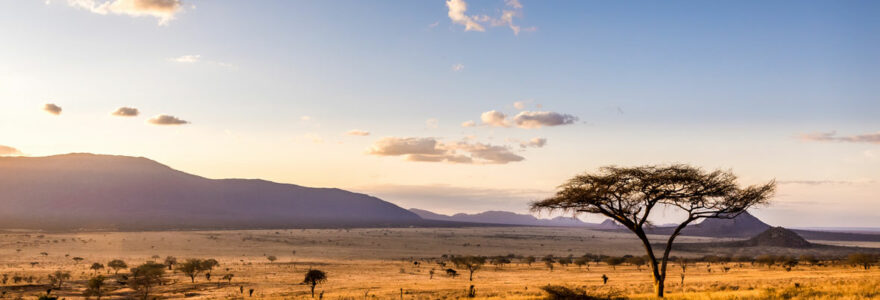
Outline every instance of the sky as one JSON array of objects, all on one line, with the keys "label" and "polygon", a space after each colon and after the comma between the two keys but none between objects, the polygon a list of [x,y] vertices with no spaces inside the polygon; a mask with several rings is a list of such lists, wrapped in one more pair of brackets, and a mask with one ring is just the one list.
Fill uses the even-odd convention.
[{"label": "sky", "polygon": [[[873,1],[686,1],[662,2],[489,0],[383,1],[20,0],[0,2],[0,156],[39,156],[83,152],[147,157],[180,170],[211,178],[257,178],[314,187],[335,187],[371,194],[405,207],[448,213],[500,210],[527,212],[529,202],[547,197],[567,178],[608,165],[626,166],[679,163],[734,171],[744,185],[777,180],[780,188],[770,204],[753,212],[772,225],[809,227],[816,226],[880,227],[880,17],[880,3]],[[674,212],[663,212],[657,218],[673,218]]]}]

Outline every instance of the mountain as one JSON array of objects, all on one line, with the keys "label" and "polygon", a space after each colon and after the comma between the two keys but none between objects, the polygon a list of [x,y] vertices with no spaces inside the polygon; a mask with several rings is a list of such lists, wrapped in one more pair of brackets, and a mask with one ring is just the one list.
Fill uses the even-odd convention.
[{"label": "mountain", "polygon": [[[732,219],[706,219],[697,224],[691,225],[682,230],[681,235],[715,237],[742,238],[751,237],[761,233],[772,227],[747,212],[745,212]],[[676,226],[660,226],[651,228],[647,232],[653,234],[671,234]]]},{"label": "mountain", "polygon": [[808,248],[813,245],[796,233],[782,227],[773,227],[747,240],[736,243],[742,243],[742,246],[753,247],[771,247],[794,248]]},{"label": "mountain", "polygon": [[420,225],[425,222],[417,215],[390,203],[374,197],[333,188],[314,188],[249,179],[210,179],[181,172],[146,158],[88,154],[79,153],[44,157],[0,157],[0,228],[75,229],[79,228],[102,229],[215,228],[258,228],[314,226],[395,226]]},{"label": "mountain", "polygon": [[499,224],[511,225],[534,226],[576,227],[597,227],[598,224],[584,222],[579,219],[571,217],[556,217],[552,219],[541,219],[529,214],[520,214],[504,211],[490,211],[474,214],[469,214],[459,213],[451,216],[447,215],[439,214],[425,210],[413,208],[409,210],[426,220],[435,220],[478,223]]}]

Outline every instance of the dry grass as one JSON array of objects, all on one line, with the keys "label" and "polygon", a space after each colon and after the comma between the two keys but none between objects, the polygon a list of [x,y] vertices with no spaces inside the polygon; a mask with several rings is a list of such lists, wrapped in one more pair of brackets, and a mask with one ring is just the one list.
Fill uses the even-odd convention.
[{"label": "dry grass", "polygon": [[[423,299],[458,299],[465,296],[469,285],[475,285],[477,299],[541,299],[545,294],[540,288],[549,284],[581,288],[595,294],[620,296],[637,299],[652,299],[652,288],[649,273],[631,266],[590,265],[589,269],[571,266],[550,271],[539,262],[529,266],[517,263],[498,269],[488,265],[477,271],[472,282],[467,281],[466,270],[458,269],[464,276],[452,278],[446,276],[441,266],[429,260],[445,254],[496,255],[581,255],[585,253],[616,255],[642,253],[638,242],[626,234],[555,228],[463,228],[459,229],[386,229],[239,231],[195,232],[68,233],[64,234],[16,233],[0,234],[0,274],[34,276],[39,282],[13,284],[11,278],[0,290],[6,291],[5,298],[30,297],[45,293],[48,273],[61,269],[71,271],[74,280],[56,293],[68,299],[79,299],[86,281],[93,274],[87,267],[94,262],[105,263],[111,259],[122,258],[131,265],[151,260],[153,255],[183,258],[216,258],[221,264],[209,283],[201,276],[194,285],[180,273],[167,276],[169,284],[158,288],[156,293],[167,298],[221,299],[242,297],[239,288],[255,290],[254,297],[269,299],[296,299],[309,297],[307,286],[298,284],[309,267],[327,271],[330,280],[316,288],[316,292],[324,292],[324,299],[401,299]],[[730,271],[723,273],[721,265],[694,264],[688,268],[685,285],[681,286],[678,266],[671,266],[667,285],[668,299],[868,299],[880,297],[880,271],[873,269],[868,271],[849,267],[798,267],[789,272],[782,269],[729,263]],[[126,298],[131,290],[116,286],[109,280],[115,298]],[[231,284],[218,284],[218,279],[228,273],[235,274]],[[77,265],[70,259],[77,255],[86,259]],[[266,258],[271,254],[280,259],[272,264]],[[603,273],[611,279],[606,286],[601,282]],[[429,279],[431,268],[435,271],[434,279]],[[421,266],[414,266],[412,260],[421,261]],[[32,268],[30,262],[39,262]]]}]

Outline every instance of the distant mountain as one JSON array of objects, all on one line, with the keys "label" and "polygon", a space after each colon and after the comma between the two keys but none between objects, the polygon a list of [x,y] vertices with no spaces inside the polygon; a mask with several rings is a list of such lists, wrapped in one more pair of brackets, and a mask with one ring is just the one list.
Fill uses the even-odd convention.
[{"label": "distant mountain", "polygon": [[782,227],[772,227],[752,238],[744,241],[733,243],[738,243],[743,246],[754,247],[771,247],[794,248],[808,248],[812,246],[812,244],[796,233]]},{"label": "distant mountain", "polygon": [[409,210],[424,219],[460,222],[482,223],[530,226],[545,226],[568,227],[582,227],[597,228],[600,224],[588,223],[572,217],[556,217],[552,219],[541,219],[529,214],[520,214],[504,211],[490,211],[474,214],[469,214],[459,213],[451,216],[447,215],[439,214],[425,210],[413,208]]},{"label": "distant mountain", "polygon": [[74,229],[79,228],[132,229],[183,228],[252,228],[318,226],[392,226],[421,225],[425,222],[416,214],[374,197],[333,188],[314,188],[249,179],[210,179],[181,172],[146,158],[87,154],[68,154],[45,157],[0,157],[0,228]]},{"label": "distant mountain", "polygon": [[[697,224],[691,225],[682,230],[682,235],[717,237],[742,238],[751,237],[761,233],[772,227],[747,212],[745,212],[732,219],[707,219]],[[654,234],[671,234],[676,226],[659,226],[645,230],[649,233]]]}]

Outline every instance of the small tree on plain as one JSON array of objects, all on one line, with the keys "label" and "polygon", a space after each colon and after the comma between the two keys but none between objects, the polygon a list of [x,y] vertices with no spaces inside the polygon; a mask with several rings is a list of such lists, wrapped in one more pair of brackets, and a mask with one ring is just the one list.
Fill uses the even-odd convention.
[{"label": "small tree on plain", "polygon": [[114,270],[114,274],[118,274],[118,271],[124,269],[128,267],[126,263],[123,260],[119,259],[115,259],[108,262],[107,266],[112,269]]},{"label": "small tree on plain", "polygon": [[311,297],[314,298],[314,291],[316,286],[321,283],[326,282],[327,276],[325,272],[316,269],[312,269],[306,273],[304,278],[303,283],[309,285],[311,293]]},{"label": "small tree on plain", "polygon": [[466,268],[469,272],[469,281],[473,281],[473,274],[483,266],[486,262],[486,258],[479,256],[458,256],[451,258],[451,262],[458,267],[462,268]]},{"label": "small tree on plain", "polygon": [[71,276],[70,272],[58,270],[53,273],[48,275],[48,277],[53,286],[54,286],[59,289],[61,289],[63,285],[63,283],[71,278]]},{"label": "small tree on plain", "polygon": [[[672,165],[668,166],[647,166],[626,168],[613,166],[603,167],[596,173],[576,176],[561,186],[555,196],[532,204],[532,210],[537,211],[549,210],[560,210],[576,214],[581,213],[591,213],[605,215],[630,230],[642,241],[651,269],[657,297],[663,297],[667,265],[674,241],[684,228],[697,220],[714,218],[719,219],[733,219],[755,205],[766,203],[775,190],[775,182],[742,188],[738,186],[736,176],[728,171],[706,172],[698,168],[686,165]],[[677,226],[667,240],[662,257],[656,254],[647,235],[645,228],[651,213],[655,207],[680,208],[686,215],[685,220]]]},{"label": "small tree on plain", "polygon": [[271,262],[269,263],[274,262],[277,260],[277,257],[275,256],[270,255],[270,256],[267,257],[267,259]]},{"label": "small tree on plain", "polygon": [[162,278],[165,272],[166,265],[153,262],[148,262],[137,267],[131,269],[132,277],[128,282],[130,287],[141,294],[143,300],[147,300],[153,286],[161,284]]},{"label": "small tree on plain", "polygon": [[203,261],[199,259],[188,259],[182,263],[178,263],[176,269],[187,276],[191,278],[191,282],[194,283],[195,278],[203,271],[203,266],[202,268]]},{"label": "small tree on plain", "polygon": [[864,270],[869,270],[872,265],[878,260],[874,255],[862,253],[856,253],[848,255],[846,262],[850,264],[863,267]]},{"label": "small tree on plain", "polygon": [[172,256],[167,256],[164,261],[164,263],[167,267],[169,271],[172,270],[173,266],[178,262],[176,257]]},{"label": "small tree on plain", "polygon": [[87,298],[94,297],[98,300],[103,296],[105,292],[104,289],[104,285],[105,277],[101,275],[97,275],[97,276],[90,278],[87,284],[87,287],[83,294]]},{"label": "small tree on plain", "polygon": [[97,274],[98,271],[104,269],[104,265],[96,262],[97,263],[93,263],[90,268],[94,272],[92,273]]}]

